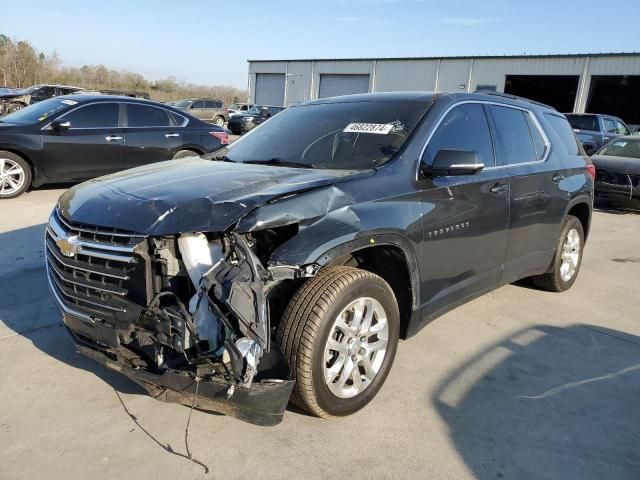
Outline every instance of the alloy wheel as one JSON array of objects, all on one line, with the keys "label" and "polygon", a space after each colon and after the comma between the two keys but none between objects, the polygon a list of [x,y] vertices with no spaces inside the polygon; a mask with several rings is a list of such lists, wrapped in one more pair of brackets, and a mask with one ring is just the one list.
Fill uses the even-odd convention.
[{"label": "alloy wheel", "polygon": [[353,301],[343,309],[334,322],[325,346],[324,355],[324,379],[331,392],[339,398],[351,398],[361,393],[371,384],[381,368],[386,354],[389,335],[389,327],[385,310],[376,299],[369,297],[362,297]]},{"label": "alloy wheel", "polygon": [[0,196],[7,196],[12,195],[19,191],[24,185],[26,175],[22,166],[13,160],[5,158],[0,158]]},{"label": "alloy wheel", "polygon": [[567,234],[563,245],[561,258],[560,271],[560,275],[563,281],[567,282],[571,280],[577,270],[580,256],[581,243],[580,239],[580,235],[576,229],[571,229]]}]

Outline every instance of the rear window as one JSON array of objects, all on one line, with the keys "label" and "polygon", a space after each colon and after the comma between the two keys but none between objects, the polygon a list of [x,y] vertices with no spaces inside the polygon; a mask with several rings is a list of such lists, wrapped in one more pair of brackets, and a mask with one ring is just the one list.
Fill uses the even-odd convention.
[{"label": "rear window", "polygon": [[572,131],[570,123],[564,118],[553,114],[545,113],[545,116],[553,130],[560,138],[570,155],[578,155],[580,150],[579,143],[573,131]]},{"label": "rear window", "polygon": [[597,117],[592,115],[567,115],[567,118],[570,124],[573,129],[594,131],[598,131],[600,130],[598,122]]},{"label": "rear window", "polygon": [[127,127],[163,127],[170,126],[171,124],[168,112],[162,109],[146,105],[128,104],[127,107]]}]

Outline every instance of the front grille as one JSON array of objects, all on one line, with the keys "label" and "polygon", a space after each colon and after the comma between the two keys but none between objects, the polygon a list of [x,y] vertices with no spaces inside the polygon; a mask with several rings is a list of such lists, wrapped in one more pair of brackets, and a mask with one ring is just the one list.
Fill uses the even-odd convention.
[{"label": "front grille", "polygon": [[146,239],[144,235],[113,229],[76,224],[66,220],[57,210],[52,213],[45,237],[47,269],[50,286],[60,306],[66,311],[84,318],[129,322],[135,320],[144,306],[148,303],[147,274],[148,263]]}]

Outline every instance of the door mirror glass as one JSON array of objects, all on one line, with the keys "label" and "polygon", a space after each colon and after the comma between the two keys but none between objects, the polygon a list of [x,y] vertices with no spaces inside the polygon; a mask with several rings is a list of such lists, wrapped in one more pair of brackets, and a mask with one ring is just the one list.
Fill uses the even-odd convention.
[{"label": "door mirror glass", "polygon": [[71,126],[71,122],[67,120],[61,119],[57,119],[59,120],[54,120],[51,124],[51,128],[55,131],[60,133],[61,132],[68,130]]},{"label": "door mirror glass", "polygon": [[425,173],[431,176],[462,175],[474,174],[482,170],[485,166],[480,160],[478,153],[474,151],[447,149],[443,149],[438,152],[431,166],[422,166],[426,169]]}]

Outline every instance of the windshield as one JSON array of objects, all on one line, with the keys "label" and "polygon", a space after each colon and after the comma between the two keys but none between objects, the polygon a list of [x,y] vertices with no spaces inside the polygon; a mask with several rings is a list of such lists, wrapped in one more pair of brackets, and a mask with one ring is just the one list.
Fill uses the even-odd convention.
[{"label": "windshield", "polygon": [[60,98],[52,98],[34,104],[0,118],[0,122],[4,123],[20,125],[31,125],[36,124],[48,119],[54,114],[79,103],[73,100]]},{"label": "windshield", "polygon": [[569,122],[574,129],[594,131],[598,131],[600,130],[596,116],[591,116],[581,115],[577,116],[573,115],[566,115]]},{"label": "windshield", "polygon": [[427,110],[428,104],[406,101],[386,102],[335,103],[308,105],[293,107],[280,113],[231,146],[215,153],[217,158],[223,157],[227,161],[292,165],[311,168],[340,169],[367,169],[380,166],[392,158],[403,146]]},{"label": "windshield", "polygon": [[184,108],[189,107],[192,103],[192,101],[190,100],[182,100],[175,103],[174,106],[180,108]]},{"label": "windshield", "polygon": [[621,140],[616,140],[610,143],[599,152],[599,155],[603,155],[621,157],[633,158],[640,159],[640,140],[627,140],[619,139]]},{"label": "windshield", "polygon": [[247,112],[248,114],[252,114],[259,115],[261,112],[261,107],[255,106],[253,107],[251,107]]}]

